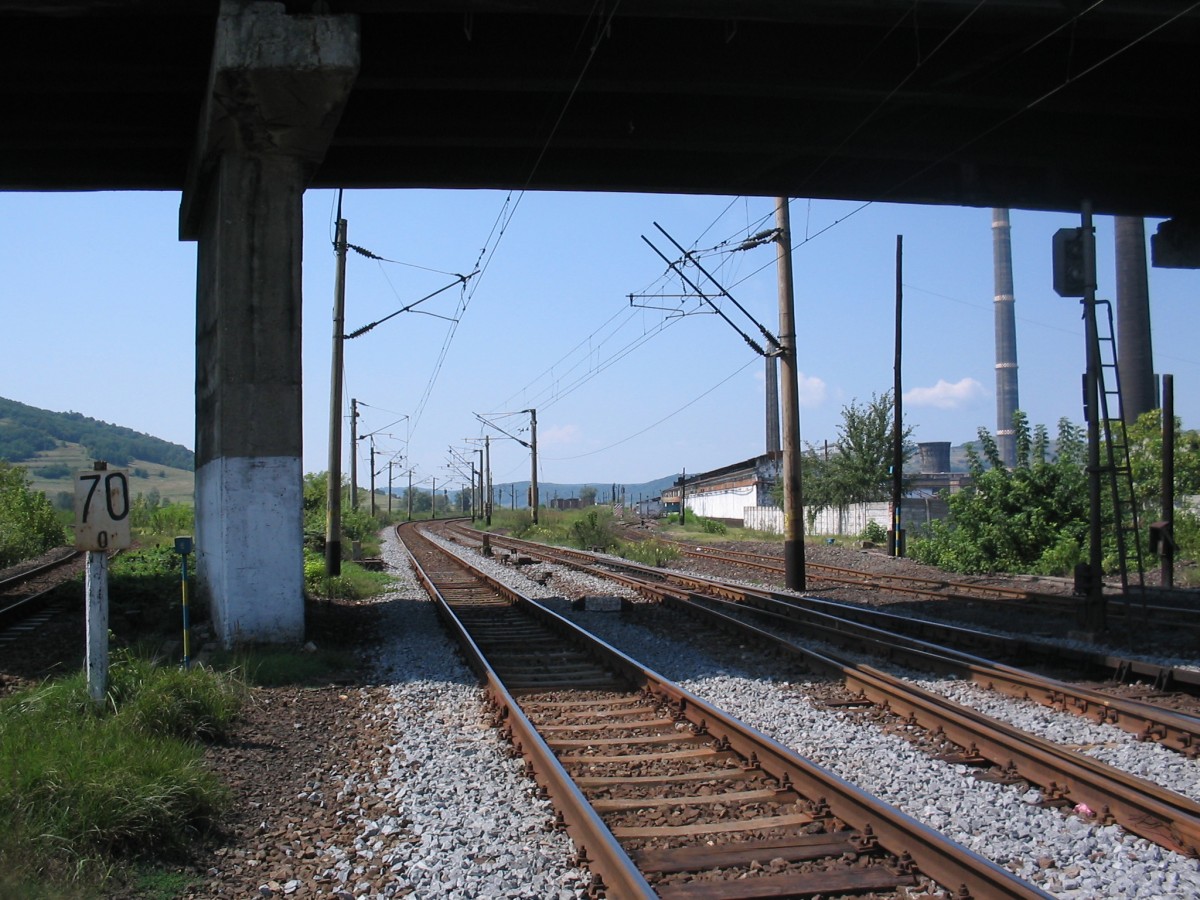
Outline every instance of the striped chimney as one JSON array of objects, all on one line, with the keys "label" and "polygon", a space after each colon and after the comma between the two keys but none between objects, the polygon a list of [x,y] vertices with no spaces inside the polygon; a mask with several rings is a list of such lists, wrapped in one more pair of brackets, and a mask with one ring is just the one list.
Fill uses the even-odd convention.
[{"label": "striped chimney", "polygon": [[1009,211],[1005,208],[993,208],[993,219],[995,342],[995,355],[997,420],[996,437],[1000,458],[1007,467],[1016,465],[1016,452],[1013,416],[1019,407],[1015,320]]}]

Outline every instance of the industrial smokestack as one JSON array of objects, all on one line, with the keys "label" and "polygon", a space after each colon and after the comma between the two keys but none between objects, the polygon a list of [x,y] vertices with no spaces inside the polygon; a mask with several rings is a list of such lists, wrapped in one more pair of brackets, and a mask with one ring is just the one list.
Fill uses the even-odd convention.
[{"label": "industrial smokestack", "polygon": [[768,355],[765,359],[766,408],[766,450],[768,454],[779,453],[781,448],[779,393],[779,387],[776,358]]},{"label": "industrial smokestack", "polygon": [[1009,209],[993,208],[993,219],[995,340],[997,421],[996,438],[1000,457],[1006,466],[1013,467],[1016,463],[1016,452],[1013,416],[1019,407],[1015,319]]},{"label": "industrial smokestack", "polygon": [[1137,217],[1117,216],[1115,220],[1115,236],[1117,299],[1116,315],[1117,361],[1120,378],[1122,413],[1126,425],[1132,424],[1139,415],[1157,407],[1153,362],[1145,245],[1144,219]]}]

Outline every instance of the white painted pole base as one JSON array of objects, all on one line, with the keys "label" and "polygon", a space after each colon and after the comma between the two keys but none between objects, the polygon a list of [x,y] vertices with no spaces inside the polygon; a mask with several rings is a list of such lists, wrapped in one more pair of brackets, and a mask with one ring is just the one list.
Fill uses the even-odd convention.
[{"label": "white painted pole base", "polygon": [[103,705],[108,685],[108,558],[105,552],[89,551],[86,556],[85,590],[86,594],[86,666],[89,698],[97,705]]}]

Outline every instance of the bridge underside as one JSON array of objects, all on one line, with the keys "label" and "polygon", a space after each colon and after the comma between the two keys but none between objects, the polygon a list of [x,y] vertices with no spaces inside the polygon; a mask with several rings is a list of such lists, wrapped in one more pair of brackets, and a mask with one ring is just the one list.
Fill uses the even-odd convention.
[{"label": "bridge underside", "polygon": [[[596,4],[590,0],[334,0],[278,4],[299,15],[318,7],[359,16],[362,67],[327,153],[312,174],[311,186],[574,189],[795,196],[1071,210],[1088,196],[1098,212],[1170,216],[1198,211],[1200,180],[1189,140],[1200,120],[1194,95],[1200,16],[1174,0],[1110,0],[1083,14],[1089,4],[992,0],[706,0]],[[0,140],[0,189],[178,189],[183,186],[208,83],[218,5],[212,0],[0,0],[0,66],[5,125]]]},{"label": "bridge underside", "polygon": [[224,0],[0,0],[0,190],[182,190],[181,238],[197,241],[197,573],[224,642],[296,639],[303,630],[301,533],[300,200],[306,187],[507,188],[745,194],[1070,210],[1089,199],[1097,212],[1173,217],[1161,261],[1195,264],[1200,218],[1200,176],[1191,139],[1200,123],[1194,80],[1200,51],[1200,15],[1168,0],[1113,0],[1097,5],[1006,0],[630,0],[618,5],[582,0],[345,0],[274,3]]}]

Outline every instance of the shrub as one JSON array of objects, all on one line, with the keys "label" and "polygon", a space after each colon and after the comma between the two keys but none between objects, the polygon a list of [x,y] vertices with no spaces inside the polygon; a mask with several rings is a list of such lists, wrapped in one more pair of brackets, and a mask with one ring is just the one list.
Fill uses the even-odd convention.
[{"label": "shrub", "polygon": [[650,566],[660,567],[680,556],[679,551],[675,546],[656,539],[651,540],[620,542],[618,552],[621,557]]},{"label": "shrub", "polygon": [[590,509],[571,526],[572,541],[582,549],[598,548],[602,550],[607,550],[618,544],[611,526],[611,512],[594,509]]},{"label": "shrub", "polygon": [[887,530],[884,526],[873,520],[868,522],[862,530],[859,536],[861,540],[879,544],[886,543],[888,537]]},{"label": "shrub", "polygon": [[66,540],[66,533],[52,505],[44,494],[30,489],[25,471],[0,460],[0,568],[31,558],[63,544]]}]

